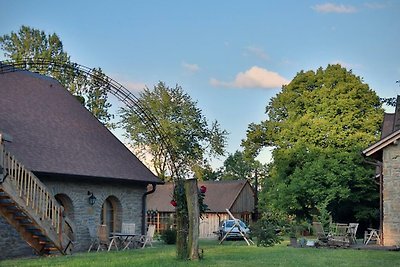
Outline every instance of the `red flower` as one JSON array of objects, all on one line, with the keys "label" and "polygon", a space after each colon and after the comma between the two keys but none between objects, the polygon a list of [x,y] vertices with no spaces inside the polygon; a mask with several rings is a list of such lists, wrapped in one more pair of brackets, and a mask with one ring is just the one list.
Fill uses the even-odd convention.
[{"label": "red flower", "polygon": [[207,189],[204,185],[200,187],[200,192],[204,194],[205,192],[206,194]]},{"label": "red flower", "polygon": [[177,202],[175,200],[171,200],[170,203],[172,206],[176,207],[177,206]]}]

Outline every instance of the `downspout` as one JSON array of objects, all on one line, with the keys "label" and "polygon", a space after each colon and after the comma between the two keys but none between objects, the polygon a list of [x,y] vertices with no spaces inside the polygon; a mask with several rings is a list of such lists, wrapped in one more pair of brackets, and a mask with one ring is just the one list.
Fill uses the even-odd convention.
[{"label": "downspout", "polygon": [[144,235],[146,234],[146,199],[147,195],[154,193],[156,189],[156,184],[154,183],[152,183],[152,188],[151,190],[144,193],[142,197],[142,217],[141,230],[141,234]]},{"label": "downspout", "polygon": [[365,162],[369,164],[373,165],[379,168],[379,187],[380,207],[379,229],[380,235],[380,241],[381,245],[384,244],[383,224],[383,181],[383,177],[382,162],[378,161],[375,162],[364,159]]}]

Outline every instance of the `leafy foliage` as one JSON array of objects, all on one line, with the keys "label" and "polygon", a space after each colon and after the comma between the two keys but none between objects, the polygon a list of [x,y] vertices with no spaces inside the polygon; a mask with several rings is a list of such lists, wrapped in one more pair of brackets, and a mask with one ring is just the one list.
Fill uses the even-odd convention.
[{"label": "leafy foliage", "polygon": [[146,152],[151,156],[152,164],[158,176],[167,181],[173,174],[174,170],[171,166],[173,160],[178,169],[184,173],[193,173],[198,170],[198,166],[207,166],[208,163],[206,155],[215,156],[223,155],[226,143],[226,131],[220,129],[219,125],[216,121],[210,126],[195,102],[185,93],[181,87],[177,85],[173,88],[166,86],[163,82],[159,82],[152,90],[146,88],[138,97],[143,106],[148,108],[157,119],[164,134],[165,138],[169,139],[175,152],[175,158],[171,159],[161,143],[137,114],[133,113],[128,109],[121,109],[122,119],[121,123],[126,132],[133,146]]},{"label": "leafy foliage", "polygon": [[176,237],[177,233],[176,229],[167,229],[162,233],[161,238],[166,244],[176,244]]},{"label": "leafy foliage", "polygon": [[262,164],[252,158],[246,158],[242,152],[237,151],[233,154],[230,154],[226,159],[223,164],[223,173],[221,179],[226,180],[234,180],[252,178],[255,168]]},{"label": "leafy foliage", "polygon": [[109,85],[106,80],[106,77],[100,68],[93,69],[93,76],[89,77],[71,68],[54,68],[35,63],[56,61],[59,66],[68,65],[74,66],[70,61],[70,57],[64,50],[62,42],[56,33],[51,34],[47,34],[43,31],[26,26],[22,26],[17,33],[13,32],[0,37],[0,44],[6,59],[12,60],[17,62],[27,60],[33,62],[33,64],[27,64],[27,69],[31,71],[50,76],[57,80],[74,95],[76,96],[81,103],[85,105],[92,114],[104,124],[112,129],[115,126],[109,122],[113,116],[108,111],[111,105],[108,101],[107,92],[107,87]]},{"label": "leafy foliage", "polygon": [[364,163],[359,151],[379,138],[380,129],[383,113],[378,96],[359,78],[339,65],[329,65],[325,70],[321,68],[316,71],[301,72],[272,99],[266,108],[268,119],[258,124],[250,124],[247,134],[247,138],[243,143],[248,154],[256,155],[263,146],[275,147],[273,154],[274,161],[269,168],[270,179],[266,180],[264,186],[264,202],[273,207],[301,219],[308,219],[319,214],[318,205],[325,202],[334,219],[350,220],[355,217],[361,220],[370,220],[379,203],[377,187],[372,178],[374,170]]},{"label": "leafy foliage", "polygon": [[272,216],[271,215],[271,214],[264,213],[262,217],[251,227],[251,235],[257,239],[257,246],[269,247],[278,244],[282,241],[283,241],[282,237],[279,235],[277,229],[279,229],[279,222],[276,217]]}]

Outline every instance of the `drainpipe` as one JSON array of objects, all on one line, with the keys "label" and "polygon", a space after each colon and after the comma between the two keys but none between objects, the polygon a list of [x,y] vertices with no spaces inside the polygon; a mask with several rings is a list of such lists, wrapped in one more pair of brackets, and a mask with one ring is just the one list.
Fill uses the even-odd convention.
[{"label": "drainpipe", "polygon": [[380,241],[381,245],[384,244],[383,225],[383,182],[383,177],[382,162],[378,161],[375,162],[364,159],[365,162],[369,164],[373,165],[379,168],[379,186],[380,206],[380,216],[379,221],[380,219],[379,225],[380,237]]},{"label": "drainpipe", "polygon": [[156,184],[154,183],[152,183],[152,188],[151,190],[144,193],[142,197],[142,218],[141,229],[141,233],[142,235],[146,234],[146,199],[147,195],[154,193],[156,189]]}]

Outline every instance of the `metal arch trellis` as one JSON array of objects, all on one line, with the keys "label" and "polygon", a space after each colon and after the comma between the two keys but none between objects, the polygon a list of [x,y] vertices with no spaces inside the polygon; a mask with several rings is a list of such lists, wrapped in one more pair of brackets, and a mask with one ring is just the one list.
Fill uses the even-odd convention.
[{"label": "metal arch trellis", "polygon": [[59,72],[61,73],[68,70],[73,72],[74,77],[82,76],[94,78],[99,81],[106,91],[113,95],[140,118],[141,122],[143,123],[151,129],[151,133],[156,140],[160,141],[162,147],[167,153],[171,162],[172,176],[174,182],[181,179],[181,176],[176,162],[177,154],[170,140],[163,131],[162,127],[157,119],[146,105],[140,102],[140,100],[121,84],[104,74],[98,75],[94,69],[75,63],[70,62],[66,63],[42,59],[27,59],[16,61],[0,61],[0,74],[1,74],[23,70],[28,70],[37,72],[37,69],[32,69],[32,67],[41,67],[40,71],[44,71],[46,75],[53,71]]}]

